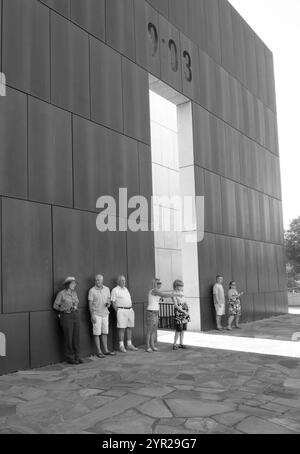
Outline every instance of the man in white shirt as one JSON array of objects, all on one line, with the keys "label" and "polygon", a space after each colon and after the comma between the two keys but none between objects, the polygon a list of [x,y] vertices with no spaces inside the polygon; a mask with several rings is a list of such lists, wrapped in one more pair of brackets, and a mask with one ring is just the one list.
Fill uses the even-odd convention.
[{"label": "man in white shirt", "polygon": [[[130,294],[126,286],[126,278],[123,276],[119,276],[117,281],[118,285],[112,290],[111,297],[111,301],[115,310],[117,314],[117,324],[119,339],[119,351],[124,353],[128,350],[134,351],[138,350],[132,343],[132,330],[134,327],[135,316],[134,311],[132,306],[132,302]],[[127,330],[127,350],[124,345],[125,330]]]},{"label": "man in white shirt", "polygon": [[[90,289],[88,297],[89,302],[89,306],[93,328],[94,341],[97,349],[97,356],[100,358],[105,358],[106,355],[114,355],[114,353],[109,351],[107,345],[107,339],[109,332],[109,310],[108,310],[111,305],[110,298],[110,292],[109,288],[104,286],[103,283],[104,279],[102,275],[97,275],[95,278],[95,286]],[[100,344],[100,337],[103,345],[103,352],[102,352]]]},{"label": "man in white shirt", "polygon": [[223,277],[219,275],[216,278],[216,282],[213,288],[213,293],[214,303],[216,314],[216,318],[217,330],[222,331],[223,329],[221,322],[222,316],[225,315],[225,295],[223,285]]}]

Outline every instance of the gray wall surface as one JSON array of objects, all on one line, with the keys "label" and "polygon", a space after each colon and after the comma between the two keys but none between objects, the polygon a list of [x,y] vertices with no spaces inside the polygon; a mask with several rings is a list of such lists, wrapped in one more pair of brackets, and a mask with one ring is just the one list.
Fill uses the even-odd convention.
[{"label": "gray wall surface", "polygon": [[105,194],[116,195],[118,188],[126,186],[131,195],[141,193],[150,198],[152,193],[148,72],[191,99],[193,106],[195,166],[197,195],[206,195],[206,235],[199,248],[202,330],[209,330],[213,325],[212,287],[216,273],[224,273],[226,284],[233,278],[246,293],[243,303],[243,321],[255,320],[287,312],[287,300],[285,291],[282,210],[273,59],[270,51],[226,0],[4,0],[0,0],[0,24],[1,70],[7,77],[7,97],[0,97],[0,173],[2,261],[0,328],[7,336],[7,358],[0,358],[0,373],[44,365],[61,360],[60,333],[52,305],[54,294],[58,291],[65,276],[75,274],[80,283],[79,292],[81,304],[83,354],[92,352],[91,328],[87,311],[87,293],[95,273],[102,272],[111,288],[118,273],[126,274],[136,310],[135,342],[142,343],[144,331],[144,312],[148,289],[155,270],[153,233],[99,233],[95,227],[97,198]]}]

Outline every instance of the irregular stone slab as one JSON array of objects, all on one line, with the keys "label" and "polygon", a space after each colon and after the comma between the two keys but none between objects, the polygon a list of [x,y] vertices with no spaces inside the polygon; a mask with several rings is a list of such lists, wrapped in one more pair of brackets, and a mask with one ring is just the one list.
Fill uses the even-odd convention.
[{"label": "irregular stone slab", "polygon": [[30,388],[30,387],[25,390],[21,392],[18,396],[18,397],[28,401],[32,401],[43,397],[47,395],[47,391],[35,388]]},{"label": "irregular stone slab", "polygon": [[111,389],[103,393],[103,395],[106,396],[117,397],[121,397],[125,395],[126,394],[126,390],[122,389]]},{"label": "irregular stone slab", "polygon": [[170,387],[166,386],[162,386],[158,385],[157,387],[149,386],[151,387],[142,387],[144,388],[134,390],[133,392],[144,396],[153,397],[162,397],[166,395],[171,393],[174,389]]},{"label": "irregular stone slab", "polygon": [[189,430],[182,427],[178,427],[163,425],[157,425],[154,431],[154,434],[176,434],[174,435],[181,434],[194,434],[194,431]]},{"label": "irregular stone slab", "polygon": [[105,390],[95,389],[83,389],[79,391],[80,396],[83,398],[87,398],[91,396],[98,395]]},{"label": "irregular stone slab", "polygon": [[119,417],[108,420],[95,425],[94,427],[86,429],[90,432],[97,433],[128,434],[153,434],[152,427],[154,420],[148,417],[137,414],[136,416],[129,418],[123,417]]},{"label": "irregular stone slab", "polygon": [[84,405],[90,410],[95,410],[108,403],[116,399],[113,397],[98,395],[100,396],[95,396],[91,397],[84,401]]},{"label": "irregular stone slab", "polygon": [[248,417],[249,416],[245,413],[240,412],[236,411],[238,412],[232,412],[219,415],[214,417],[215,420],[221,424],[231,427],[242,421],[244,419]]},{"label": "irregular stone slab", "polygon": [[136,407],[144,402],[148,399],[145,397],[132,394],[128,394],[103,406],[96,410],[81,418],[74,419],[73,423],[77,425],[82,429],[85,429],[91,426],[93,426],[97,423],[121,414],[127,410]]},{"label": "irregular stone slab", "polygon": [[16,405],[6,405],[0,404],[0,417],[5,417],[13,415],[17,414],[16,413]]},{"label": "irregular stone slab", "polygon": [[237,425],[237,429],[247,434],[294,434],[297,432],[292,431],[285,427],[270,422],[254,416],[252,416],[247,418]]},{"label": "irregular stone slab", "polygon": [[218,423],[212,419],[206,418],[189,418],[184,425],[186,428],[195,432],[209,433],[213,433],[217,428],[218,427]]},{"label": "irregular stone slab", "polygon": [[180,374],[177,376],[176,377],[177,380],[181,380],[194,381],[195,379],[192,375],[188,374]]},{"label": "irregular stone slab", "polygon": [[281,425],[289,429],[298,432],[296,433],[300,433],[300,423],[287,418],[286,418],[280,417],[282,418],[273,418],[269,421],[275,424]]},{"label": "irregular stone slab", "polygon": [[149,402],[147,402],[139,407],[138,406],[139,411],[140,411],[146,415],[147,415],[154,418],[172,418],[173,415],[171,413],[168,409],[163,401],[159,399],[154,399]]},{"label": "irregular stone slab", "polygon": [[234,410],[234,406],[217,403],[210,403],[201,401],[189,400],[168,399],[167,403],[174,416],[181,417],[202,417],[225,413]]}]

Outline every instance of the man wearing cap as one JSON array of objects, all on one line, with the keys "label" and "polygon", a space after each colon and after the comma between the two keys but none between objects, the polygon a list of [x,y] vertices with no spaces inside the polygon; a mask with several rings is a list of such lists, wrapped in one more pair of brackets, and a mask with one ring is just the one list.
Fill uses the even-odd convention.
[{"label": "man wearing cap", "polygon": [[117,314],[117,324],[119,339],[119,351],[123,353],[127,351],[124,345],[125,330],[127,330],[127,349],[133,351],[139,350],[132,344],[132,330],[134,327],[135,316],[134,311],[132,306],[132,302],[130,294],[126,286],[126,279],[123,275],[119,276],[117,281],[118,285],[112,290],[111,297],[111,301],[115,310]]},{"label": "man wearing cap", "polygon": [[64,349],[66,360],[69,364],[79,364],[84,362],[80,357],[80,321],[78,305],[79,307],[79,300],[75,290],[77,283],[75,277],[67,277],[64,282],[64,289],[58,293],[53,306],[54,309],[59,312],[60,324],[63,331]]},{"label": "man wearing cap", "polygon": [[[89,306],[93,328],[94,341],[97,349],[97,355],[99,358],[103,358],[107,355],[114,355],[114,353],[109,351],[107,345],[107,338],[109,331],[109,310],[108,310],[111,305],[110,298],[110,289],[102,284],[104,279],[102,275],[97,275],[95,278],[95,286],[90,289],[88,297],[89,302]],[[103,347],[103,353],[100,345],[100,336],[102,341]]]}]

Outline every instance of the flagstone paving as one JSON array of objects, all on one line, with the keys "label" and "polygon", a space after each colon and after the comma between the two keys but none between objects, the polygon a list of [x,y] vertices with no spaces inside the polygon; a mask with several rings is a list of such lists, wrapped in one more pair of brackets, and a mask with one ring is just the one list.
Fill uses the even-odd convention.
[{"label": "flagstone paving", "polygon": [[[60,364],[30,371],[23,371],[0,377],[0,434],[53,434],[57,433],[100,434],[205,434],[300,433],[300,359],[190,347],[186,350],[173,351],[170,345],[161,344],[159,353],[149,354],[142,350],[103,359],[89,358],[82,365],[74,366]],[[250,329],[247,324],[237,335],[249,335],[249,330],[257,338],[262,326],[266,337],[279,327],[279,337],[287,341],[291,331],[300,331],[300,316],[284,316],[272,320],[254,323]]]}]

